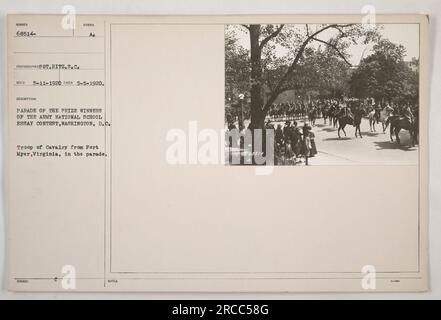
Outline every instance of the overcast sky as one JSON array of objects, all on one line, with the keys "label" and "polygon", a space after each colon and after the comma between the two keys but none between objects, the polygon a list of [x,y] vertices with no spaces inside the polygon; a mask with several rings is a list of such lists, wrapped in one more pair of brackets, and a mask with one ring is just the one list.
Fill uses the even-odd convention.
[{"label": "overcast sky", "polygon": [[[383,37],[388,39],[395,44],[400,44],[404,46],[406,50],[405,60],[409,61],[414,57],[419,58],[419,24],[381,24],[382,28],[379,31]],[[368,56],[372,51],[373,44],[367,45],[359,44],[361,45],[352,45],[349,50],[351,57],[349,60],[352,64],[357,65],[362,57]],[[249,49],[249,34],[242,28],[237,28],[237,32],[236,35],[239,40],[239,44]],[[323,40],[328,40],[330,37],[334,36],[336,31],[326,31],[321,34],[319,38]],[[316,25],[309,25],[312,31]],[[281,50],[280,55],[284,55],[287,53]],[[303,29],[305,25],[299,25],[299,27]],[[316,43],[317,46],[321,44]]]},{"label": "overcast sky", "polygon": [[[400,44],[404,46],[406,50],[405,60],[410,61],[414,57],[419,59],[419,24],[383,24],[380,32],[384,38],[388,39],[392,42],[396,44]],[[371,51],[372,45],[368,46],[364,45],[357,46],[353,46],[351,49],[352,57],[351,62],[354,64],[358,64],[362,56],[364,49],[365,51],[364,56],[368,56]]]}]

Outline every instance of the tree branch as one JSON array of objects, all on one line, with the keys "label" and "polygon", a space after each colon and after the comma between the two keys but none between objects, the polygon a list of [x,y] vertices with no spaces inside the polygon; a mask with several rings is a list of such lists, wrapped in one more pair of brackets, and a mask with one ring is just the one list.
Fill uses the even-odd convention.
[{"label": "tree branch", "polygon": [[280,33],[284,26],[284,24],[281,24],[276,30],[264,39],[261,42],[259,46],[261,50],[272,38],[273,38],[277,36]]},{"label": "tree branch", "polygon": [[306,39],[302,44],[293,61],[286,72],[281,79],[277,84],[274,90],[264,106],[263,105],[262,111],[266,113],[269,109],[272,104],[279,95],[283,87],[283,85],[286,81],[293,73],[299,61],[302,56],[305,49],[309,42],[319,34],[331,28],[342,28],[351,26],[354,24],[337,25],[339,24],[330,24],[320,29],[309,36]]},{"label": "tree branch", "polygon": [[346,36],[346,33],[338,26],[334,26],[333,28],[339,31],[342,35],[342,36]]},{"label": "tree branch", "polygon": [[245,27],[249,32],[250,28],[248,25],[242,24],[241,26]]},{"label": "tree branch", "polygon": [[324,44],[330,47],[335,50],[338,55],[350,66],[352,66],[352,65],[343,54],[337,47],[337,46],[329,42],[319,39],[315,37],[311,39],[314,40]]}]

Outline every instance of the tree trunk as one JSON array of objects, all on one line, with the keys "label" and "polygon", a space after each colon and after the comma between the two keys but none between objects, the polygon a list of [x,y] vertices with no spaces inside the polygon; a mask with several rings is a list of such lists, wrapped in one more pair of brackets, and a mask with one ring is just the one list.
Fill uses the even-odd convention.
[{"label": "tree trunk", "polygon": [[251,129],[260,128],[264,128],[264,123],[265,115],[263,111],[263,98],[262,94],[263,90],[263,80],[261,56],[261,50],[259,41],[260,33],[260,25],[250,25],[250,42],[251,74],[251,104],[250,108],[251,114],[251,120],[250,127]]}]

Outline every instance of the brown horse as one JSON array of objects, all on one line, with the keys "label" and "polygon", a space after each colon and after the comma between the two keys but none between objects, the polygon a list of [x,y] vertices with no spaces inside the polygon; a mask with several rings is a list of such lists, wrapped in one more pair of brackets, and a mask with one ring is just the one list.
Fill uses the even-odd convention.
[{"label": "brown horse", "polygon": [[329,109],[330,108],[326,107],[322,110],[323,123],[325,125],[327,124],[327,120],[329,115]]},{"label": "brown horse", "polygon": [[409,118],[401,116],[390,116],[386,122],[386,127],[390,122],[390,138],[393,142],[393,134],[395,134],[396,140],[399,145],[401,142],[399,136],[400,131],[403,129],[409,131],[410,137],[410,142],[413,147],[417,142],[417,138],[418,134],[417,129],[417,121],[413,120],[412,122]]},{"label": "brown horse", "polygon": [[338,117],[338,137],[341,138],[340,133],[340,131],[341,129],[346,137],[346,133],[344,129],[347,124],[352,125],[354,124],[354,120],[350,117],[346,115],[341,115],[343,116]]},{"label": "brown horse", "polygon": [[360,127],[362,119],[365,114],[365,110],[363,108],[359,108],[354,111],[354,119],[353,124],[355,128],[355,135],[356,139],[358,137],[357,133],[357,131],[361,139],[362,137],[363,139],[361,132]]},{"label": "brown horse", "polygon": [[341,113],[341,109],[337,107],[336,107],[333,112],[331,116],[333,128],[337,128],[338,126],[339,118]]},{"label": "brown horse", "polygon": [[317,109],[315,107],[310,111],[308,113],[308,119],[312,126],[315,126],[315,122],[317,117],[317,113],[318,113]]}]

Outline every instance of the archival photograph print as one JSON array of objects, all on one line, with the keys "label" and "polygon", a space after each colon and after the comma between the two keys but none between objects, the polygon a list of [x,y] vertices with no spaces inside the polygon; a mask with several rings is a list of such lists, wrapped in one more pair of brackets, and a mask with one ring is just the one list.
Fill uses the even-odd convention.
[{"label": "archival photograph print", "polygon": [[273,24],[227,25],[225,29],[225,162],[230,165],[364,165],[418,165],[419,97],[419,24],[343,24]]}]

